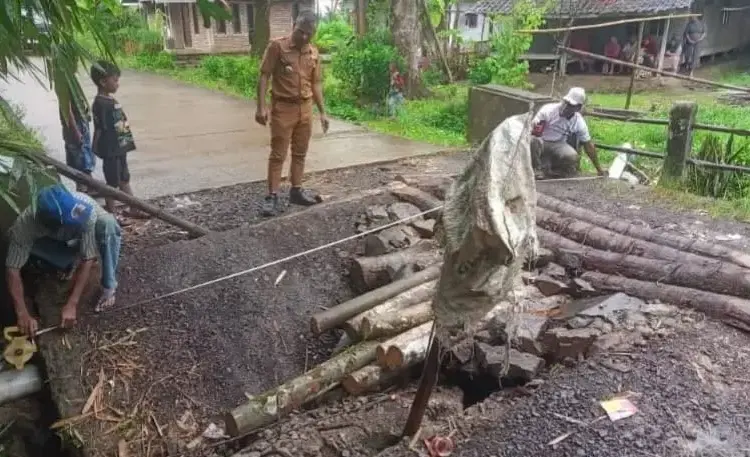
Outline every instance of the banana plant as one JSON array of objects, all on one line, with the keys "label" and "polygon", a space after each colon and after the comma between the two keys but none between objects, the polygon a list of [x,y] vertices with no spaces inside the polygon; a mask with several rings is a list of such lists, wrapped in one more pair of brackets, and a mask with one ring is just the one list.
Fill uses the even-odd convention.
[{"label": "banana plant", "polygon": [[[59,106],[67,108],[72,103],[82,107],[86,100],[82,89],[76,76],[79,68],[88,66],[95,58],[92,51],[83,46],[79,38],[86,35],[94,41],[98,57],[114,61],[110,39],[111,31],[102,21],[103,13],[117,14],[123,8],[119,0],[0,0],[0,80],[7,80],[20,77],[25,74],[31,75],[38,83],[52,89],[57,97]],[[20,180],[28,180],[30,190],[38,188],[32,181],[36,171],[45,171],[34,158],[44,153],[41,143],[32,134],[11,135],[7,132],[27,132],[21,120],[9,103],[0,96],[0,155],[28,159],[15,161],[8,181],[0,186],[0,200],[7,202],[16,197],[15,188]],[[211,17],[228,19],[230,15],[225,1],[196,0],[206,25]]]}]

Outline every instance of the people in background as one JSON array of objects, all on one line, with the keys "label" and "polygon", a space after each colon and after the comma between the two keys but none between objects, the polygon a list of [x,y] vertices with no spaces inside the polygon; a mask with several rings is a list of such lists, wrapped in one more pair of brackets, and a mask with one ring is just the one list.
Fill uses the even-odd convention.
[{"label": "people in background", "polygon": [[593,143],[586,123],[581,113],[586,98],[585,89],[573,86],[560,102],[547,104],[541,107],[533,120],[531,149],[532,153],[532,161],[537,177],[554,178],[562,178],[577,175],[579,161],[578,152],[578,146],[582,145],[599,175],[606,173],[599,162],[596,148]]},{"label": "people in background", "polygon": [[391,62],[389,67],[390,77],[390,81],[389,92],[387,98],[387,105],[388,115],[392,118],[396,117],[400,108],[404,100],[403,90],[404,92],[405,83],[404,79],[399,70],[396,62]]},{"label": "people in background", "polygon": [[706,38],[706,29],[705,25],[701,19],[693,16],[687,23],[683,36],[683,46],[682,50],[683,62],[683,69],[692,75],[693,71],[697,68],[700,62],[700,43]]},{"label": "people in background", "polygon": [[[589,34],[584,30],[573,31],[570,40],[570,44],[571,48],[587,52],[590,52]],[[580,56],[575,56],[578,60],[580,71],[583,73],[589,73],[593,68],[594,62],[590,57]]]},{"label": "people in background", "polygon": [[677,71],[679,67],[681,55],[680,41],[678,39],[676,35],[672,35],[666,44],[664,61],[663,65],[663,69],[668,70]]},{"label": "people in background", "polygon": [[61,313],[61,325],[68,328],[76,323],[78,306],[91,272],[94,262],[99,258],[101,269],[101,292],[95,308],[98,312],[114,306],[117,283],[117,273],[121,240],[121,230],[114,217],[102,208],[90,197],[82,193],[68,191],[61,183],[41,189],[35,203],[21,212],[8,232],[8,251],[6,259],[6,275],[9,292],[16,314],[18,326],[25,334],[33,337],[39,327],[38,321],[32,316],[26,302],[21,271],[31,257],[47,261],[50,265],[65,264],[75,269],[69,294]]},{"label": "people in background", "polygon": [[[113,96],[119,88],[120,72],[117,66],[110,62],[104,61],[98,61],[93,64],[90,71],[91,79],[97,87],[97,93],[92,105],[92,112],[94,124],[93,152],[103,160],[103,171],[107,185],[120,190],[130,195],[134,195],[130,182],[130,173],[128,163],[128,154],[136,149],[136,147],[127,117],[121,105]],[[133,208],[125,210],[125,216],[141,218],[148,218],[145,214]],[[111,198],[106,198],[105,207],[110,213],[115,214],[116,208],[116,201]]]},{"label": "people in background", "polygon": [[655,49],[656,41],[653,36],[647,36],[641,44],[641,60],[640,64],[646,66],[651,67],[655,67],[656,57],[659,51]]},{"label": "people in background", "polygon": [[[306,156],[312,132],[313,103],[317,106],[323,131],[327,132],[329,124],[325,111],[323,99],[321,66],[318,49],[310,43],[316,32],[317,16],[311,11],[301,11],[297,18],[291,35],[271,41],[266,49],[261,63],[255,120],[263,126],[270,122],[271,138],[271,150],[268,166],[268,193],[262,205],[262,215],[268,217],[276,215],[285,209],[279,196],[283,166],[291,146],[291,161],[289,203],[310,207],[321,201],[320,196],[302,188]],[[271,81],[271,102],[270,119],[266,104],[266,96],[269,80]]]},{"label": "people in background", "polygon": [[[604,55],[612,59],[620,59],[621,54],[622,50],[618,40],[616,36],[611,36],[609,41],[605,44],[604,51]],[[602,68],[602,73],[611,75],[615,73],[615,68],[617,67],[618,72],[622,69],[616,64],[612,63],[604,62]]]},{"label": "people in background", "polygon": [[[87,104],[85,103],[80,104],[72,100],[65,107],[61,107],[60,112],[60,119],[62,126],[62,132],[64,143],[67,165],[79,171],[91,176],[95,167],[95,157],[92,151],[90,128],[91,117]],[[76,190],[83,192],[89,192],[89,189],[84,185],[80,183],[76,183]]]},{"label": "people in background", "polygon": [[[628,62],[634,63],[636,53],[636,49],[634,45],[636,40],[632,35],[625,43],[622,47],[621,54],[621,60]],[[632,70],[627,68],[624,70],[629,73]]]}]

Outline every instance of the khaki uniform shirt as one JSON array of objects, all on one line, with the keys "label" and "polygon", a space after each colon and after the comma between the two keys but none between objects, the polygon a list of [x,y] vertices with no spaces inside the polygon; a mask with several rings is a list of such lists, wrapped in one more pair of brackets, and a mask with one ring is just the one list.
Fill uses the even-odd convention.
[{"label": "khaki uniform shirt", "polygon": [[271,75],[272,83],[271,91],[273,98],[284,101],[298,101],[310,99],[313,95],[313,85],[321,79],[321,68],[318,50],[313,45],[307,44],[300,50],[294,46],[291,36],[271,41],[265,51],[261,65],[261,73]]}]

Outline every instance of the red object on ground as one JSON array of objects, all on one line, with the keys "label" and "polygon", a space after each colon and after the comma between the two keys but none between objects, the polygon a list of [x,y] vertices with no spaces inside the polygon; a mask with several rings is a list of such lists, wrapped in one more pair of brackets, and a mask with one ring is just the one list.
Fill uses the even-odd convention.
[{"label": "red object on ground", "polygon": [[453,440],[449,437],[434,436],[424,440],[424,443],[428,453],[429,457],[447,457],[451,455],[455,447]]}]

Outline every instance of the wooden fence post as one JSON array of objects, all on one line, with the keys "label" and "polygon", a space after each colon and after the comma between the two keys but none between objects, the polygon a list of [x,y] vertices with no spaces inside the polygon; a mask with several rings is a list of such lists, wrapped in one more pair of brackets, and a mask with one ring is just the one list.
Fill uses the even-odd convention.
[{"label": "wooden fence post", "polygon": [[681,181],[684,175],[685,166],[692,149],[692,127],[694,123],[698,105],[694,102],[675,102],[670,110],[667,145],[667,150],[662,171],[662,177],[661,181],[665,183]]},{"label": "wooden fence post", "polygon": [[[645,22],[640,22],[638,25],[638,32],[636,46],[636,51],[634,59],[634,63],[637,65],[640,65],[641,52],[644,30]],[[627,111],[630,107],[633,90],[637,73],[637,69],[633,68],[626,97],[625,108]]]}]

